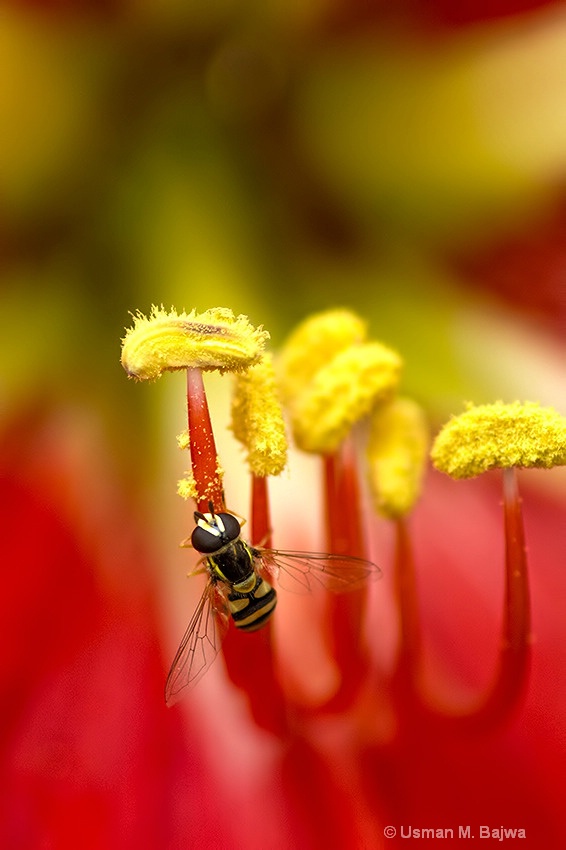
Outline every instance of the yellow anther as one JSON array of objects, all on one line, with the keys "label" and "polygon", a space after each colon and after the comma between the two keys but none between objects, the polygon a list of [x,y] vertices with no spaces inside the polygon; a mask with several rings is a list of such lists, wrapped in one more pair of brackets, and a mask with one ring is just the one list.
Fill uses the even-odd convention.
[{"label": "yellow anther", "polygon": [[192,499],[196,500],[198,496],[195,480],[190,472],[186,477],[178,481],[177,490],[178,495],[185,500]]},{"label": "yellow anther", "polygon": [[174,309],[169,312],[154,306],[148,318],[138,313],[134,318],[134,325],[127,331],[122,343],[122,364],[129,376],[142,380],[151,380],[160,376],[163,372],[197,367],[205,370],[238,371],[246,368],[259,359],[269,334],[261,328],[254,328],[243,314],[235,317],[231,310],[223,308],[214,308],[199,314],[194,311],[178,314]]},{"label": "yellow anther", "polygon": [[284,400],[292,399],[301,393],[317,372],[322,367],[340,351],[353,345],[363,342],[366,336],[366,322],[353,313],[345,309],[336,309],[313,315],[302,322],[288,338],[280,355],[278,366],[281,392]]},{"label": "yellow anther", "polygon": [[368,444],[369,482],[376,510],[390,518],[397,518],[405,515],[411,510],[420,495],[430,439],[427,420],[423,410],[416,402],[406,398],[396,398],[390,403],[378,408],[372,417]]},{"label": "yellow anther", "polygon": [[355,422],[369,414],[376,404],[390,398],[397,388],[402,362],[398,354],[390,348],[376,342],[352,346],[341,351],[329,362],[318,370],[310,384],[290,405],[292,424],[297,445],[305,451],[326,454],[335,452]]},{"label": "yellow anther", "polygon": [[436,468],[455,478],[473,477],[493,468],[518,467],[539,467],[548,468],[566,463],[566,419],[553,409],[542,407],[533,402],[504,404],[498,401],[492,405],[471,406],[462,414],[453,418],[443,426],[433,444],[431,455]]},{"label": "yellow anther", "polygon": [[237,375],[232,405],[232,429],[236,438],[247,448],[249,468],[256,476],[278,475],[286,465],[287,455],[287,443],[281,406],[278,395],[272,357],[265,354],[260,361],[246,371]]}]

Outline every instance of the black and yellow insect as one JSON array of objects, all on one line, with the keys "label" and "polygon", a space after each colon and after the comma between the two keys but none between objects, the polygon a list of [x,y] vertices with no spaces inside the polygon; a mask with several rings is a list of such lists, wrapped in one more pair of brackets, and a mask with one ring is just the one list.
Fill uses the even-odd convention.
[{"label": "black and yellow insect", "polygon": [[191,535],[191,546],[203,555],[204,572],[208,573],[208,581],[171,666],[165,689],[166,702],[170,705],[177,701],[186,687],[196,683],[216,657],[231,619],[237,628],[246,632],[253,632],[266,624],[276,607],[277,597],[273,584],[277,580],[280,586],[296,592],[309,592],[316,583],[336,593],[361,587],[366,579],[380,575],[380,569],[371,562],[356,557],[300,552],[288,552],[251,546],[240,538],[241,526],[235,515],[225,512],[214,513],[211,504],[208,513],[194,512],[196,526]]}]

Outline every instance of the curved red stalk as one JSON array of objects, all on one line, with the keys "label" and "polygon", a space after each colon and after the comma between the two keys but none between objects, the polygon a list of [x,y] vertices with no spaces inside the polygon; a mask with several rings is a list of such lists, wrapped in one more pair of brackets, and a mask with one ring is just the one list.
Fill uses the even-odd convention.
[{"label": "curved red stalk", "polygon": [[209,509],[209,502],[212,502],[214,510],[219,512],[225,510],[224,497],[222,481],[218,468],[218,460],[201,370],[197,368],[189,368],[187,372],[187,404],[191,462],[192,472],[198,495],[196,500],[198,510],[206,513]]},{"label": "curved red stalk", "polygon": [[272,530],[270,520],[270,516],[269,497],[267,485],[267,478],[258,476],[253,473],[252,478],[251,511],[251,529],[250,538],[252,545],[270,548],[272,545]]},{"label": "curved red stalk", "polygon": [[505,591],[502,634],[498,668],[494,681],[487,695],[477,708],[463,714],[449,715],[436,715],[441,722],[454,721],[455,729],[484,732],[497,726],[506,721],[519,704],[527,684],[530,656],[531,633],[530,628],[530,600],[527,562],[521,502],[518,489],[516,469],[503,469],[503,492],[505,539]]},{"label": "curved red stalk", "polygon": [[[337,452],[324,458],[325,506],[327,525],[327,545],[329,553],[361,557],[366,556],[362,530],[358,476],[352,440],[348,438]],[[333,653],[342,675],[341,684],[329,707],[342,708],[349,704],[355,696],[367,668],[367,650],[362,643],[362,627],[366,613],[367,589],[361,588],[339,595],[330,597],[328,602]]]},{"label": "curved red stalk", "polygon": [[333,554],[365,557],[365,545],[362,530],[358,476],[354,451],[349,439],[342,446],[336,454],[324,456],[325,496],[325,505],[327,524],[327,545]]},{"label": "curved red stalk", "polygon": [[531,634],[530,629],[530,599],[527,561],[522,510],[515,468],[503,469],[503,487],[505,538],[505,594],[502,639],[497,676],[484,703],[469,719],[482,728],[495,726],[505,720],[517,706],[524,692],[527,682],[530,657]]},{"label": "curved red stalk", "polygon": [[290,807],[303,824],[304,833],[293,846],[300,847],[325,848],[374,848],[378,850],[386,846],[383,841],[383,827],[376,795],[368,796],[366,790],[368,786],[360,769],[360,755],[355,741],[343,741],[337,735],[331,744],[317,749],[308,739],[297,735],[290,742],[289,747],[283,758],[281,772]]},{"label": "curved red stalk", "polygon": [[400,710],[405,711],[414,704],[415,698],[417,667],[420,642],[419,618],[413,554],[410,535],[406,519],[402,516],[396,520],[395,526],[396,536],[394,586],[399,619],[399,644],[396,668],[393,679]]}]

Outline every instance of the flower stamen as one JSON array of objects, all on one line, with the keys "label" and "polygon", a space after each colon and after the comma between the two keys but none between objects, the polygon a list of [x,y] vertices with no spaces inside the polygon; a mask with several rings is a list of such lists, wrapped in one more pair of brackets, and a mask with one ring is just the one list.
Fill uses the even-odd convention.
[{"label": "flower stamen", "polygon": [[281,405],[278,395],[273,361],[270,355],[263,355],[260,361],[235,377],[235,385],[232,403],[232,429],[235,436],[246,448],[248,464],[253,475],[261,477],[280,474],[286,465],[287,457],[287,442]]},{"label": "flower stamen", "polygon": [[330,454],[336,451],[355,423],[369,414],[378,403],[389,399],[397,388],[401,367],[401,359],[393,350],[377,342],[350,347],[339,352],[317,372],[312,381],[295,400],[290,409],[293,430],[298,447],[305,451],[326,454]]},{"label": "flower stamen", "polygon": [[[365,557],[366,551],[361,519],[361,504],[355,453],[351,438],[347,439],[336,453],[324,457],[324,479],[325,509],[327,520],[327,549],[334,554]],[[341,679],[338,690],[326,707],[333,710],[342,709],[355,697],[368,666],[368,649],[363,640],[363,627],[367,609],[368,589],[364,586],[344,594],[329,597],[327,602],[332,640],[332,654],[341,673]]]},{"label": "flower stamen", "polygon": [[549,468],[566,463],[566,419],[551,408],[545,408],[533,402],[505,404],[499,401],[493,404],[476,406],[470,404],[464,413],[451,419],[440,431],[434,443],[431,454],[434,465],[441,471],[457,479],[474,477],[490,469],[516,467],[534,467]]},{"label": "flower stamen", "polygon": [[121,362],[128,375],[139,380],[154,380],[164,372],[193,368],[233,372],[245,369],[259,359],[269,334],[260,327],[256,328],[250,324],[246,316],[235,317],[231,310],[224,308],[214,308],[199,314],[195,311],[178,313],[173,309],[169,312],[153,305],[149,318],[138,312],[134,317],[134,323],[123,338]]},{"label": "flower stamen", "polygon": [[376,511],[388,518],[395,519],[405,516],[411,511],[420,495],[430,439],[428,426],[424,412],[417,403],[407,398],[398,397],[377,409],[371,418],[367,455],[368,459],[368,480]]},{"label": "flower stamen", "polygon": [[473,477],[489,469],[502,467],[505,534],[505,593],[501,648],[499,656],[499,668],[490,691],[478,708],[457,719],[474,728],[492,726],[506,718],[517,705],[526,686],[531,642],[529,584],[521,505],[515,467],[548,467],[566,463],[566,419],[550,408],[542,408],[537,404],[516,402],[507,405],[499,402],[491,405],[469,406],[466,412],[448,422],[436,438],[431,455],[436,467],[455,478]]},{"label": "flower stamen", "polygon": [[[351,431],[356,423],[387,402],[396,392],[403,362],[396,352],[379,342],[366,342],[366,323],[352,312],[338,309],[325,312],[308,318],[288,338],[280,358],[280,377],[283,397],[288,407],[294,439],[300,450],[322,455],[326,515],[328,532],[327,547],[332,554],[366,557],[356,461]],[[342,707],[353,698],[367,669],[367,649],[362,642],[362,630],[367,604],[367,588],[363,587],[329,600],[332,650],[343,678],[338,691],[328,705],[333,708]]]},{"label": "flower stamen", "polygon": [[[156,379],[165,371],[186,369],[188,429],[178,439],[180,448],[189,449],[191,458],[191,473],[177,485],[180,496],[194,498],[199,512],[226,512],[222,480],[223,473],[218,460],[202,374],[203,370],[242,372],[249,369],[250,373],[238,381],[234,412],[234,432],[247,448],[254,479],[252,507],[252,540],[266,539],[271,528],[265,475],[279,473],[286,462],[286,442],[271,360],[267,357],[261,360],[267,332],[250,324],[245,316],[235,317],[229,309],[215,308],[201,314],[168,312],[154,306],[149,317],[138,314],[123,340],[122,363],[129,376],[142,380]],[[231,624],[223,646],[227,672],[232,681],[247,693],[252,713],[259,724],[277,734],[284,735],[286,728],[285,703],[275,672],[269,621],[252,639]],[[217,621],[226,615],[215,611]]]},{"label": "flower stamen", "polygon": [[368,479],[375,510],[395,523],[395,536],[394,588],[399,620],[399,642],[396,671],[394,677],[399,706],[406,710],[414,705],[414,695],[417,688],[416,678],[420,647],[420,631],[412,543],[407,517],[420,496],[430,439],[428,425],[424,412],[417,403],[407,398],[397,397],[390,402],[377,408],[371,419],[367,453],[368,461]]}]

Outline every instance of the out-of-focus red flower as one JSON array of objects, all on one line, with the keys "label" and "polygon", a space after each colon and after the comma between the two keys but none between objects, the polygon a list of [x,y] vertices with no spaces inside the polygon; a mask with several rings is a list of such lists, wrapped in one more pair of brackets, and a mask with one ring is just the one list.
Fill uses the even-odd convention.
[{"label": "out-of-focus red flower", "polygon": [[[269,781],[274,846],[376,847],[395,830],[393,845],[409,837],[411,829],[470,830],[469,835],[499,841],[500,829],[519,830],[532,847],[558,847],[566,825],[559,799],[564,775],[563,722],[555,711],[566,695],[558,635],[563,632],[559,604],[554,607],[544,589],[549,579],[560,598],[566,582],[560,570],[564,502],[545,492],[529,473],[524,473],[527,530],[534,581],[534,641],[531,678],[517,684],[503,678],[513,692],[482,710],[481,702],[497,672],[502,627],[504,530],[497,478],[457,485],[436,473],[431,473],[411,531],[417,568],[417,606],[424,644],[419,673],[425,679],[417,690],[395,653],[396,602],[392,597],[393,527],[380,523],[373,544],[385,571],[384,583],[373,588],[367,613],[356,607],[364,634],[355,641],[346,620],[350,606],[333,607],[310,595],[305,601],[287,599],[283,589],[274,625],[250,636],[231,629],[224,648],[225,673],[220,662],[187,700],[203,712],[210,756],[215,764],[213,787],[225,803],[222,811],[234,829],[234,846],[260,847],[266,840],[263,824],[238,817],[244,798],[249,806],[262,797],[262,783]],[[355,466],[349,447],[322,465],[328,506],[326,536],[330,544],[352,552],[360,545],[357,520],[368,520],[364,497],[357,492]],[[253,486],[251,516],[267,512],[264,489]],[[308,549],[301,530],[287,529],[288,548]],[[207,436],[193,454],[199,465],[213,443]],[[237,800],[231,797],[235,766],[242,784]],[[366,640],[370,658],[361,649]],[[244,696],[246,709],[236,707]]]},{"label": "out-of-focus red flower", "polygon": [[[564,627],[561,606],[566,580],[560,563],[565,539],[562,497],[541,488],[535,474],[523,475],[526,525],[533,578],[533,668],[524,704],[499,727],[472,732],[454,722],[453,713],[466,710],[487,685],[493,669],[500,626],[503,536],[498,482],[491,478],[458,485],[432,472],[414,517],[412,533],[425,655],[424,672],[432,709],[422,712],[405,703],[392,676],[395,638],[390,585],[393,535],[383,520],[377,524],[373,546],[385,576],[372,589],[365,631],[370,654],[364,685],[338,705],[327,697],[345,673],[327,690],[334,650],[329,639],[337,625],[316,599],[281,598],[280,621],[267,654],[253,648],[269,634],[239,635],[239,667],[254,658],[258,665],[243,671],[247,688],[229,683],[220,660],[180,707],[167,710],[162,699],[163,665],[147,551],[133,521],[135,505],[120,495],[102,442],[78,416],[46,413],[19,419],[3,438],[1,472],[3,516],[3,718],[1,839],[4,846],[18,848],[115,847],[371,847],[382,846],[384,828],[455,828],[525,829],[529,847],[559,848],[565,825],[561,802],[564,773]],[[288,547],[306,546],[301,530],[287,529]],[[368,664],[352,645],[354,663]],[[233,674],[235,656],[226,660]]]},{"label": "out-of-focus red flower", "polygon": [[531,319],[536,319],[550,327],[563,338],[566,327],[566,200],[560,196],[552,207],[521,228],[506,237],[501,237],[483,249],[462,253],[454,263],[462,277],[477,290],[485,290],[495,293],[514,308],[523,312]]},{"label": "out-of-focus red flower", "polygon": [[83,416],[74,411],[37,410],[16,420],[2,436],[0,451],[0,499],[2,506],[1,680],[2,692],[2,743],[0,767],[0,845],[20,850],[40,848],[149,848],[188,845],[195,817],[201,835],[213,846],[217,836],[215,818],[201,819],[203,787],[199,748],[194,740],[188,750],[178,717],[164,709],[162,695],[163,670],[148,557],[131,502],[120,491],[107,447]]},{"label": "out-of-focus red flower", "polygon": [[[565,590],[560,557],[564,547],[563,503],[540,491],[535,474],[524,473],[522,479],[529,557],[533,580],[533,648],[531,673],[524,703],[502,726],[482,734],[468,734],[451,727],[450,721],[428,718],[400,727],[387,745],[374,747],[364,766],[366,775],[389,807],[391,822],[433,826],[470,824],[478,839],[480,825],[525,826],[528,847],[559,847],[565,827],[558,791],[565,778],[564,758],[560,742],[563,738],[563,711],[557,707],[566,697],[564,670],[563,631],[559,606],[551,601],[552,594]],[[421,505],[416,510],[414,519],[420,612],[427,651],[426,688],[442,711],[463,710],[489,681],[498,644],[503,589],[499,566],[503,551],[499,482],[493,478],[456,485],[434,472],[429,477]]]},{"label": "out-of-focus red flower", "polygon": [[492,2],[487,0],[455,2],[455,0],[432,0],[432,2],[418,2],[416,5],[423,18],[429,22],[435,20],[439,23],[450,26],[462,26],[485,21],[490,21],[523,14],[535,11],[545,6],[558,5],[554,0],[514,0],[496,0]]},{"label": "out-of-focus red flower", "polygon": [[[155,556],[146,517],[108,458],[121,449],[93,432],[92,423],[54,403],[2,424],[0,444],[2,683],[2,755],[0,765],[0,846],[19,848],[297,848],[390,846],[383,827],[418,828],[524,828],[528,847],[561,848],[566,828],[562,807],[565,754],[564,502],[558,473],[521,476],[531,571],[533,622],[532,668],[523,700],[501,725],[472,732],[451,717],[487,690],[497,659],[503,591],[503,530],[499,488],[494,479],[455,485],[432,472],[410,525],[429,708],[416,710],[394,675],[398,627],[392,580],[395,546],[393,527],[371,516],[363,488],[355,499],[339,488],[325,520],[316,513],[316,493],[297,461],[284,513],[278,501],[270,517],[281,547],[324,549],[336,531],[331,518],[345,511],[370,530],[369,552],[384,572],[368,593],[362,641],[346,641],[355,631],[345,617],[350,603],[281,593],[272,632],[228,636],[222,656],[181,706],[166,710],[162,695],[171,636],[186,627],[193,603],[175,602]],[[514,181],[505,189],[515,158],[540,189],[561,178],[560,20],[527,14],[549,4],[532,0],[481,2],[280,4],[196,3],[137,4],[29,0],[21,15],[6,17],[6,137],[2,157],[2,270],[8,273],[7,353],[29,332],[18,360],[26,366],[11,383],[20,401],[38,390],[29,375],[45,364],[49,386],[78,383],[94,349],[103,365],[95,378],[102,419],[114,399],[114,338],[106,304],[119,316],[151,289],[159,300],[193,299],[208,306],[211,291],[234,296],[240,310],[272,310],[275,334],[284,332],[296,315],[315,305],[352,299],[396,339],[404,334],[423,358],[411,388],[423,374],[450,374],[460,331],[444,311],[453,295],[469,306],[456,287],[448,294],[433,262],[470,219],[481,218],[483,234],[506,229],[497,212],[501,195],[514,208]],[[564,329],[563,213],[460,265],[478,287],[488,288]],[[423,387],[425,403],[446,409],[471,383],[445,384]],[[465,32],[415,51],[412,35],[477,23],[469,43]],[[320,65],[323,84],[303,102]],[[87,315],[83,336],[76,332],[78,317]],[[187,583],[187,594],[198,593],[196,577]],[[186,527],[166,543],[174,548]]]}]

